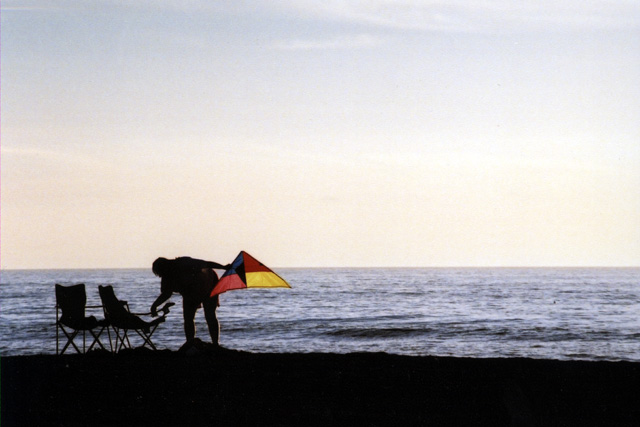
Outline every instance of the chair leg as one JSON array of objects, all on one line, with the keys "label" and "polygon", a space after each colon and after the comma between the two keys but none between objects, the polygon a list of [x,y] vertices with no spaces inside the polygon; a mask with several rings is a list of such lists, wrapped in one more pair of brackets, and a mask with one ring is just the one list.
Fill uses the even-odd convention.
[{"label": "chair leg", "polygon": [[113,327],[114,332],[115,336],[115,344],[114,353],[117,353],[123,348],[124,344],[124,339],[121,335],[120,329],[115,327]]},{"label": "chair leg", "polygon": [[110,348],[110,352],[114,352],[112,344],[110,331],[111,327],[109,324],[108,326],[106,326],[108,337]]},{"label": "chair leg", "polygon": [[105,327],[103,326],[97,334],[92,330],[89,330],[89,331],[93,338],[93,342],[92,343],[89,347],[87,351],[91,351],[93,347],[94,347],[96,343],[104,350],[106,351],[106,349],[102,343],[99,338],[103,331],[104,331]]},{"label": "chair leg", "polygon": [[62,325],[58,325],[63,332],[67,339],[67,342],[63,347],[59,354],[60,355],[64,354],[64,353],[71,344],[73,347],[77,352],[78,353],[82,354],[82,353],[74,341],[75,338],[79,332],[78,330],[74,330],[71,334],[66,331]]},{"label": "chair leg", "polygon": [[127,348],[131,349],[132,347],[132,346],[129,339],[128,333],[128,329],[126,329],[124,334],[124,338],[126,339],[127,344]]},{"label": "chair leg", "polygon": [[145,347],[147,344],[153,351],[157,350],[156,346],[154,344],[151,339],[151,337],[157,326],[157,324],[155,328],[154,326],[149,333],[144,333],[144,331],[142,331],[135,329],[138,334],[144,341],[143,345],[140,347]]},{"label": "chair leg", "polygon": [[[150,346],[153,350],[157,350],[156,346],[155,346],[151,340],[151,338],[158,326],[158,324],[157,324],[153,326],[148,334],[148,342]],[[146,339],[145,341],[147,341]]]},{"label": "chair leg", "polygon": [[[117,352],[121,351],[124,348],[126,348],[125,339],[124,340],[124,335],[121,336],[119,330],[118,337],[118,338]],[[122,332],[123,334],[126,332]]]},{"label": "chair leg", "polygon": [[128,335],[128,330],[114,327],[114,331],[116,334],[116,340],[115,353],[119,352],[124,348],[131,348],[131,344]]},{"label": "chair leg", "polygon": [[[108,327],[107,325],[107,330],[109,341],[110,349],[112,353],[117,353],[118,337],[118,333],[117,328],[111,325],[109,325]],[[113,330],[115,337],[113,337],[112,339],[110,331]],[[114,344],[114,340],[115,342],[115,347]]]}]

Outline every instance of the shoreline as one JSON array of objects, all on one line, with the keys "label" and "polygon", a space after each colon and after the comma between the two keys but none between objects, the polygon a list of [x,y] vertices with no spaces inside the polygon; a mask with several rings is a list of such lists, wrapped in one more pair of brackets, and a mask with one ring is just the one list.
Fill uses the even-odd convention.
[{"label": "shoreline", "polygon": [[273,425],[505,425],[618,425],[640,425],[640,362],[568,361],[517,358],[489,359],[393,355],[385,353],[252,353],[230,350],[189,355],[183,352],[134,350],[115,355],[101,352],[79,355],[8,356],[0,358],[2,426],[134,425],[138,426]]}]

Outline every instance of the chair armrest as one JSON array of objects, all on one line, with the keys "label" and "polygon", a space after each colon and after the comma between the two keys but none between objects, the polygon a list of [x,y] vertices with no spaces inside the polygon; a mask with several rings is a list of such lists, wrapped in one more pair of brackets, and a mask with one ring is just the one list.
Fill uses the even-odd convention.
[{"label": "chair armrest", "polygon": [[[174,305],[176,304],[172,302],[170,302],[165,304],[157,311],[164,313],[160,316],[162,317],[166,316],[169,312],[169,308]],[[144,315],[149,315],[153,314],[150,312],[146,312],[148,313],[130,313],[139,316]]]}]

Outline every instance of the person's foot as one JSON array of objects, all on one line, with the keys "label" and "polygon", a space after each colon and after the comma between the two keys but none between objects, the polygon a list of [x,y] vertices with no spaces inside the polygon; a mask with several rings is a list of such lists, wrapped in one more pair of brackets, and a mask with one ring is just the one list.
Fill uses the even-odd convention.
[{"label": "person's foot", "polygon": [[192,354],[200,352],[203,348],[204,344],[200,339],[196,338],[195,338],[191,340],[188,340],[182,345],[178,351],[183,353]]}]

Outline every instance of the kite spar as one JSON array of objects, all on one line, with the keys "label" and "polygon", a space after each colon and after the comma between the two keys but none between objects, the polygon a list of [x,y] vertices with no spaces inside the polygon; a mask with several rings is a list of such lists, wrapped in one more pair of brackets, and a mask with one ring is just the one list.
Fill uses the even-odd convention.
[{"label": "kite spar", "polygon": [[270,269],[246,252],[242,250],[231,265],[230,269],[226,271],[212,291],[210,296],[214,296],[230,290],[249,288],[292,288],[287,282]]}]

